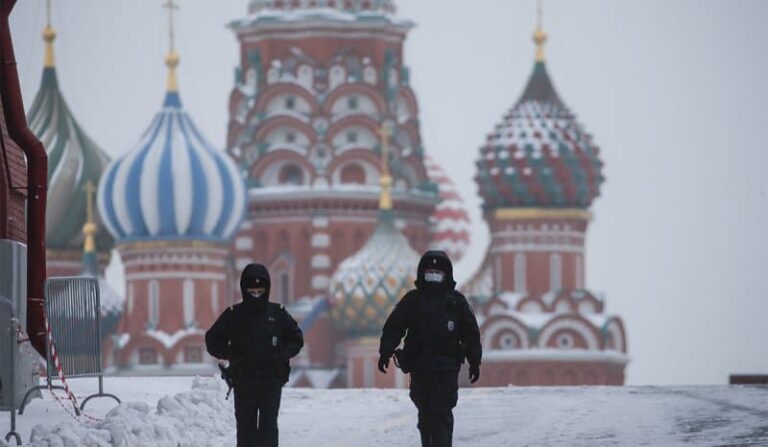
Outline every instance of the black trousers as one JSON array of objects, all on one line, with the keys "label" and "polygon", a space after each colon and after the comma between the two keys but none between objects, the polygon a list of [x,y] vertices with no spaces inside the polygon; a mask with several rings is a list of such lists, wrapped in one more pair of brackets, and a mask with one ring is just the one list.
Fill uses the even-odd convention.
[{"label": "black trousers", "polygon": [[410,391],[410,396],[418,411],[418,427],[421,437],[421,447],[451,447],[454,422],[452,410],[456,406],[458,398],[458,371],[446,371],[444,372],[424,372],[411,374]]},{"label": "black trousers", "polygon": [[261,380],[257,382],[247,382],[235,387],[235,412],[237,431],[237,447],[278,447],[278,418],[283,382],[282,380]]}]

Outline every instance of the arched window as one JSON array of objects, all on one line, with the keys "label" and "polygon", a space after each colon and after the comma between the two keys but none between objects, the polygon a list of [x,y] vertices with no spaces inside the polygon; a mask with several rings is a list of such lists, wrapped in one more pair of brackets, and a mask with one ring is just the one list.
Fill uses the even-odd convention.
[{"label": "arched window", "polygon": [[550,254],[550,290],[553,291],[560,290],[562,287],[562,257],[558,254]]},{"label": "arched window", "polygon": [[526,255],[522,253],[516,253],[514,260],[514,288],[515,292],[520,293],[525,293],[527,285],[526,284],[527,267],[526,262]]},{"label": "arched window", "polygon": [[183,312],[185,325],[188,327],[193,325],[195,321],[195,301],[194,296],[195,292],[194,281],[188,279],[183,281]]},{"label": "arched window", "polygon": [[159,287],[159,283],[155,280],[151,280],[148,285],[148,294],[149,298],[148,309],[148,322],[150,327],[154,329],[158,325],[160,316],[159,295],[160,294]]},{"label": "arched window", "polygon": [[280,184],[287,185],[302,185],[304,182],[304,175],[300,167],[293,164],[286,164],[280,171],[278,176],[278,180]]},{"label": "arched window", "polygon": [[203,352],[202,347],[198,346],[185,346],[183,353],[184,363],[203,363]]},{"label": "arched window", "polygon": [[156,349],[152,347],[143,347],[138,350],[138,363],[142,365],[153,365],[158,363],[158,354]]},{"label": "arched window", "polygon": [[340,178],[342,184],[366,184],[366,175],[363,167],[356,163],[350,163],[343,167],[341,171]]}]

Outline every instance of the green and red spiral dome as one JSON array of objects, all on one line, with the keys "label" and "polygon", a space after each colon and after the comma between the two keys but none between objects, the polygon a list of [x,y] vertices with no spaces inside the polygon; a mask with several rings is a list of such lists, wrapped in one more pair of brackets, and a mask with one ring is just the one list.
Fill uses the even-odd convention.
[{"label": "green and red spiral dome", "polygon": [[577,121],[574,115],[558,96],[548,75],[543,61],[536,61],[532,75],[522,96],[503,119],[488,136],[476,162],[477,170],[476,181],[486,210],[509,207],[574,208],[588,208],[600,192],[600,187],[604,179],[602,174],[603,164],[599,157],[599,149],[593,143],[591,137]]}]

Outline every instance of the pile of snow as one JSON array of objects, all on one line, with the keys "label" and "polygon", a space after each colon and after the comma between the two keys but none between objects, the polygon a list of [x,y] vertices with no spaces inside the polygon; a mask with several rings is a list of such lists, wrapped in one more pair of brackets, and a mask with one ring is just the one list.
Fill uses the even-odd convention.
[{"label": "pile of snow", "polygon": [[49,428],[39,423],[32,430],[30,441],[32,446],[57,446],[106,447],[150,446],[164,447],[226,445],[231,444],[235,425],[234,415],[230,404],[222,399],[223,392],[219,382],[211,378],[196,378],[192,385],[192,390],[161,398],[154,407],[145,402],[125,402],[110,410],[102,421],[79,424],[69,420]]},{"label": "pile of snow", "polygon": [[[529,445],[534,446],[613,446],[648,445],[661,446],[768,445],[768,387],[691,386],[687,387],[597,387],[461,389],[459,404],[455,411],[455,447]],[[107,399],[96,399],[85,410],[104,421],[73,420],[48,396],[32,403],[18,420],[20,435],[34,447],[149,446],[235,446],[233,399],[225,400],[226,390],[221,382],[213,378],[158,377],[117,377],[105,379],[105,389],[123,398],[124,403],[117,406]],[[329,390],[285,389],[283,396],[280,420],[280,445],[284,447],[404,447],[417,446],[416,413],[406,390]],[[77,379],[72,381],[76,394],[83,396],[93,389],[93,380]],[[8,413],[0,413],[0,429],[8,429]]]}]

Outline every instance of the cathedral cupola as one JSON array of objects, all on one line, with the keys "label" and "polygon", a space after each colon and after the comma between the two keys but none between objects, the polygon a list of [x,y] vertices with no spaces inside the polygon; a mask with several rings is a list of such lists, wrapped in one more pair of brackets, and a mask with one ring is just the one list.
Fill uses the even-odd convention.
[{"label": "cathedral cupola", "polygon": [[[87,185],[98,183],[109,162],[109,158],[105,151],[97,145],[81,126],[70,109],[60,89],[53,46],[57,34],[49,20],[42,34],[45,44],[44,66],[41,83],[28,114],[29,128],[42,141],[48,156],[48,191],[46,223],[46,243],[48,251],[48,272],[53,276],[77,275],[80,267],[80,250],[84,242],[81,230],[86,222],[87,194]],[[94,235],[99,250],[97,254],[104,266],[107,262],[114,240],[101,225]],[[101,217],[98,212],[94,216],[94,222],[100,223]]]}]

